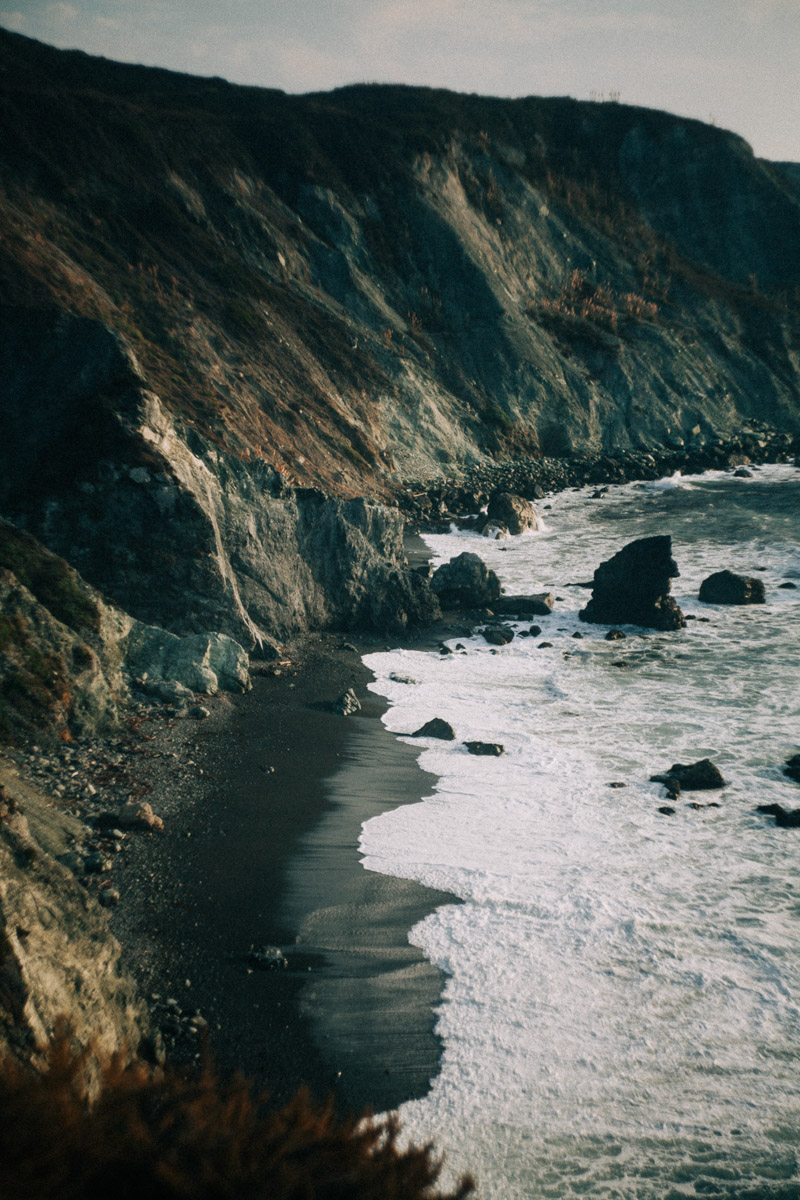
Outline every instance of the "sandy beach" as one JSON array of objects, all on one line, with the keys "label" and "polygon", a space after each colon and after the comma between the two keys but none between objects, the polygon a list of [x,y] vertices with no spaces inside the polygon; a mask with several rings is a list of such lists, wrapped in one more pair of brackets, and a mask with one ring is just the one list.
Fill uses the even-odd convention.
[{"label": "sandy beach", "polygon": [[[410,927],[449,896],[367,871],[360,864],[357,843],[361,822],[387,808],[419,799],[433,781],[418,768],[415,748],[399,742],[381,725],[382,702],[365,688],[370,676],[359,656],[386,643],[335,635],[313,636],[287,651],[288,665],[255,677],[253,690],[244,697],[214,697],[206,721],[155,719],[139,731],[148,740],[140,769],[155,809],[165,820],[165,833],[133,840],[113,872],[122,897],[112,922],[127,961],[160,1023],[172,1020],[176,1004],[184,1015],[198,1013],[207,1022],[210,1051],[224,1072],[240,1070],[280,1101],[304,1083],[320,1098],[333,1093],[341,1110],[386,1109],[425,1092],[439,1056],[432,1011],[441,989],[441,976],[407,940]],[[349,718],[336,715],[324,706],[351,686],[363,709]],[[200,1054],[199,1039],[185,1021],[174,1052],[179,1062]],[[289,965],[260,969],[248,956],[250,949],[278,947]]]}]

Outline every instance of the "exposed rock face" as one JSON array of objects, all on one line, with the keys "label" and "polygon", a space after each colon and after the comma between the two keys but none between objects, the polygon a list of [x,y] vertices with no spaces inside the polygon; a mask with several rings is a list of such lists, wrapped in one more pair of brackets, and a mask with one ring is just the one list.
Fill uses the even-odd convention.
[{"label": "exposed rock face", "polygon": [[699,592],[699,599],[703,602],[711,604],[740,605],[765,603],[766,597],[763,580],[753,577],[746,577],[725,569],[710,576],[702,582]]},{"label": "exposed rock face", "polygon": [[490,522],[498,523],[508,529],[509,533],[516,535],[521,533],[528,529],[538,530],[539,525],[535,509],[529,501],[518,495],[508,492],[498,492],[491,497],[487,509],[487,517]]},{"label": "exposed rock face", "polygon": [[478,555],[468,552],[464,552],[438,568],[431,579],[431,588],[438,598],[443,608],[478,608],[492,605],[500,593],[500,584],[496,573],[485,565]]},{"label": "exposed rock face", "polygon": [[[263,454],[301,483],[353,494],[366,478],[427,477],[498,451],[561,454],[713,440],[754,416],[797,432],[796,314],[777,298],[798,285],[800,201],[784,170],[756,159],[740,137],[650,109],[533,97],[512,101],[402,87],[357,86],[307,98],[171,75],[90,58],[78,59],[0,30],[0,67],[9,102],[0,127],[4,181],[19,235],[6,243],[3,302],[82,313],[85,326],[47,331],[30,320],[0,345],[0,374],[9,390],[25,383],[6,363],[41,353],[43,390],[67,399],[56,421],[29,408],[35,424],[62,431],[76,458],[118,458],[103,421],[87,427],[74,403],[93,391],[95,417],[118,404],[126,385],[107,362],[102,325],[116,325],[135,347],[145,376],[179,423],[192,425],[230,453]],[[586,206],[586,180],[596,178],[604,195],[602,214]],[[688,343],[679,322],[690,321],[695,335]],[[38,429],[23,460],[35,459]],[[98,367],[84,376],[87,355]]]},{"label": "exposed rock face", "polygon": [[124,642],[126,668],[132,674],[153,683],[174,681],[193,692],[214,694],[219,690],[244,692],[250,687],[248,655],[239,644],[231,638],[218,633],[198,634],[181,637],[158,628],[135,622]]},{"label": "exposed rock face", "polygon": [[[109,331],[102,368],[116,382],[117,410],[94,412],[94,398],[73,403],[112,457],[83,459],[68,480],[57,478],[37,492],[0,490],[0,500],[51,549],[76,565],[85,579],[139,621],[185,634],[217,630],[258,651],[266,642],[308,628],[360,626],[396,633],[437,616],[438,608],[425,579],[406,568],[403,549],[403,519],[397,510],[363,499],[335,499],[315,490],[289,488],[280,474],[261,460],[250,464],[224,454],[196,434],[180,433],[155,395],[143,387],[136,364]],[[57,424],[59,399],[41,393],[42,379],[29,369],[27,390],[19,389],[19,408],[52,409]],[[41,453],[58,453],[42,431]],[[7,440],[5,450],[10,460],[18,447]]]},{"label": "exposed rock face", "polygon": [[4,785],[0,795],[0,1042],[22,1061],[44,1048],[60,1017],[69,1015],[77,1041],[85,1046],[95,1039],[99,1051],[109,1054],[121,1049],[135,1050],[148,1031],[146,1012],[135,995],[134,984],[119,971],[119,946],[110,934],[106,915],[56,857],[66,852],[76,831],[83,828],[66,814],[53,807],[46,797],[18,780],[4,762],[0,760],[0,778]]},{"label": "exposed rock face", "polygon": [[628,623],[663,630],[673,630],[685,626],[685,618],[673,598],[669,595],[671,579],[680,575],[677,566],[671,555],[671,537],[667,534],[635,540],[605,562],[595,571],[592,598],[579,615],[580,619],[588,622],[608,624]]}]

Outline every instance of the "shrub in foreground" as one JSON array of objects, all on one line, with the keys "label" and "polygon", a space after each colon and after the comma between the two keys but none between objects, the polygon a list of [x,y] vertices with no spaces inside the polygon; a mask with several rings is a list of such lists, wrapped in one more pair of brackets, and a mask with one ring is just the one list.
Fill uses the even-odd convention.
[{"label": "shrub in foreground", "polygon": [[191,1075],[116,1058],[100,1066],[98,1077],[88,1052],[72,1053],[68,1035],[55,1039],[42,1074],[6,1060],[0,1068],[0,1195],[6,1200],[183,1200],[190,1197],[208,1200],[306,1200],[462,1200],[475,1190],[467,1177],[451,1192],[436,1188],[441,1168],[431,1146],[399,1147],[397,1118],[374,1119],[369,1115],[339,1119],[330,1101],[320,1107],[302,1090],[283,1108],[270,1109],[240,1076],[224,1083],[209,1065]]}]

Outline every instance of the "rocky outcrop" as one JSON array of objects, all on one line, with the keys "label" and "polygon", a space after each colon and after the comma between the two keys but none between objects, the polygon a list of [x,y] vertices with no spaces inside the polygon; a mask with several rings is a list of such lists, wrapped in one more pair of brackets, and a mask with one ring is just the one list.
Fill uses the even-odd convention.
[{"label": "rocky outcrop", "polygon": [[661,783],[674,793],[686,791],[719,789],[725,786],[725,781],[717,766],[710,759],[703,759],[691,764],[674,763],[665,773],[652,776],[651,781]]},{"label": "rocky outcrop", "polygon": [[529,530],[537,530],[540,525],[533,505],[526,499],[521,496],[508,492],[496,492],[490,499],[486,514],[488,521],[499,525],[507,529],[510,534],[517,535]]},{"label": "rocky outcrop", "polygon": [[106,913],[59,860],[83,831],[81,824],[54,806],[49,798],[21,780],[8,762],[0,759],[0,1041],[19,1061],[27,1061],[45,1048],[60,1019],[68,1015],[76,1041],[85,1047],[93,1042],[99,1052],[136,1051],[149,1032],[147,1016],[131,981],[120,971],[120,948],[110,933]]},{"label": "rocky outcrop", "polygon": [[[333,498],[313,489],[296,489],[262,459],[249,463],[223,453],[196,433],[178,428],[156,396],[144,386],[137,363],[113,333],[107,330],[101,369],[91,359],[84,365],[89,395],[75,394],[70,418],[87,423],[106,456],[97,459],[91,445],[66,477],[38,478],[36,488],[0,489],[0,503],[50,548],[78,567],[85,579],[138,621],[183,634],[219,631],[260,654],[272,641],[307,628],[358,626],[397,633],[437,615],[436,604],[424,579],[406,569],[403,547],[403,521],[399,511],[368,500]],[[0,451],[9,461],[38,437],[40,456],[58,458],[47,421],[27,432],[21,414],[31,408],[49,413],[58,430],[61,396],[42,392],[53,364],[52,347],[36,372],[36,351],[7,403],[20,417]],[[116,404],[96,412],[94,389],[114,381]],[[77,371],[84,321],[72,319],[76,334],[69,361]],[[52,316],[51,338],[71,320]],[[84,337],[88,354],[95,344]]]},{"label": "rocky outcrop", "polygon": [[595,570],[592,597],[588,604],[579,614],[581,621],[606,624],[626,623],[662,630],[672,630],[685,626],[685,619],[670,592],[671,579],[680,574],[671,553],[671,536],[659,535],[632,542]]},{"label": "rocky outcrop", "polygon": [[703,581],[699,591],[699,598],[702,602],[712,604],[735,605],[760,604],[766,601],[764,581],[754,577],[747,577],[725,569],[710,576]]},{"label": "rocky outcrop", "polygon": [[554,593],[544,592],[535,594],[521,595],[502,595],[492,600],[492,610],[499,615],[513,615],[521,617],[534,616],[546,616],[551,614],[555,601]]},{"label": "rocky outcrop", "polygon": [[451,725],[442,718],[432,718],[409,736],[414,737],[429,737],[444,740],[451,741],[455,739],[455,733]]},{"label": "rocky outcrop", "polygon": [[243,693],[250,688],[248,656],[240,644],[225,635],[215,633],[178,636],[162,629],[134,622],[129,633],[123,640],[126,670],[143,683],[177,682],[190,691],[214,695],[219,689]]},{"label": "rocky outcrop", "polygon": [[500,594],[500,584],[496,573],[485,565],[478,555],[468,552],[463,552],[438,568],[433,574],[430,585],[432,590],[438,598],[442,607],[448,609],[479,608],[492,605]]}]

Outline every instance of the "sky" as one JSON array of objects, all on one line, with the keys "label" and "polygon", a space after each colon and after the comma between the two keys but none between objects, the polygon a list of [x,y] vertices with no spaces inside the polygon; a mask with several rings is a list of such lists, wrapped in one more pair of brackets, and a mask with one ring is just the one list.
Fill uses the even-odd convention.
[{"label": "sky", "polygon": [[710,122],[743,135],[759,157],[800,162],[800,0],[54,0],[0,0],[0,25],[62,48],[79,48],[93,54],[293,92],[318,91],[360,81],[398,82],[503,96],[568,95],[583,100],[612,98]]}]

